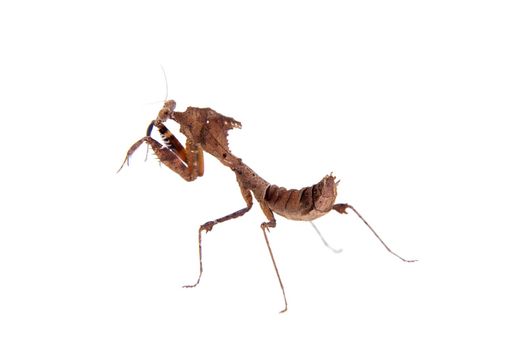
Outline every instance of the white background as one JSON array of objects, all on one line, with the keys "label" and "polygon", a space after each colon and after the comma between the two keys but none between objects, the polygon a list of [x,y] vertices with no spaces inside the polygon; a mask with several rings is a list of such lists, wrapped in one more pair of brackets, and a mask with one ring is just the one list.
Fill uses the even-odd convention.
[{"label": "white background", "polygon": [[[22,1],[0,4],[0,147],[2,167],[0,189],[0,349],[72,349],[313,348],[398,349],[523,348],[524,300],[524,150],[525,14],[518,1],[456,1],[406,1],[288,2],[178,1],[121,2]],[[141,147],[121,173],[115,174],[129,146],[142,136],[167,95],[161,65],[167,70],[168,97],[177,100],[180,112],[188,106],[209,107],[243,122],[243,129],[230,132],[230,149],[268,181],[291,188],[314,184],[332,170],[341,180],[338,200],[355,205],[397,253],[421,261],[407,265],[388,253],[354,215],[329,214],[316,222],[327,240],[344,251],[335,255],[325,248],[309,224],[280,219],[269,235],[288,296],[290,310],[283,315],[281,294],[259,225],[265,219],[257,206],[244,217],[215,227],[204,239],[204,275],[199,287],[191,290],[180,288],[198,277],[197,228],[203,223],[244,206],[232,172],[207,155],[205,176],[189,184],[150,157],[144,163],[145,149]]]}]

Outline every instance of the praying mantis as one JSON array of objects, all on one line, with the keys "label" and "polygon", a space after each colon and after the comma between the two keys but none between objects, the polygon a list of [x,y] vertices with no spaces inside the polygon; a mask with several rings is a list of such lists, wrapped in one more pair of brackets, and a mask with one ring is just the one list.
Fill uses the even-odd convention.
[{"label": "praying mantis", "polygon": [[[288,189],[271,184],[261,177],[240,159],[232,153],[228,144],[228,131],[235,128],[241,128],[241,123],[232,118],[223,115],[210,108],[189,107],[183,112],[174,111],[177,103],[173,100],[167,100],[155,119],[148,126],[146,136],[137,141],[130,147],[118,172],[128,163],[133,153],[145,142],[151,148],[161,163],[187,181],[193,181],[204,174],[204,152],[214,156],[219,162],[233,171],[246,206],[234,212],[202,224],[198,231],[199,273],[196,283],[183,287],[192,288],[198,285],[203,274],[202,253],[202,233],[211,231],[217,224],[240,217],[251,209],[255,198],[268,221],[260,224],[265,240],[283,296],[284,306],[280,313],[287,311],[288,305],[285,290],[267,234],[270,228],[277,227],[274,213],[291,220],[312,221],[328,213],[333,210],[341,214],[346,214],[348,209],[352,210],[366,225],[389,252],[405,262],[413,262],[418,261],[404,259],[389,248],[375,231],[354,207],[345,203],[336,203],[338,181],[332,174],[326,175],[316,184],[298,189]],[[171,119],[180,125],[180,131],[186,138],[185,147],[164,124]],[[165,144],[154,139],[151,135],[153,128],[157,128]]]}]

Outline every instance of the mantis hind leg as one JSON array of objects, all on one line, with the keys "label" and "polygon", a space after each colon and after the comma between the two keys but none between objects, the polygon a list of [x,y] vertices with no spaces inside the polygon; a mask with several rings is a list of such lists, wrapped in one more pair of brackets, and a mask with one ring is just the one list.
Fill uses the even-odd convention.
[{"label": "mantis hind leg", "polygon": [[272,211],[265,202],[261,202],[260,205],[263,212],[269,221],[261,224],[261,228],[263,232],[265,240],[278,280],[282,292],[284,303],[284,308],[279,313],[283,313],[287,311],[287,300],[282,280],[273,254],[267,234],[269,232],[269,228],[273,228],[276,227],[276,221]]},{"label": "mantis hind leg", "polygon": [[387,250],[389,252],[401,260],[405,262],[415,262],[418,260],[409,260],[405,259],[390,249],[386,244],[380,237],[376,232],[353,206],[350,205],[345,203],[339,203],[341,204],[336,204],[331,208],[341,214],[347,214],[346,209],[351,209],[365,224],[372,232],[381,243]]}]

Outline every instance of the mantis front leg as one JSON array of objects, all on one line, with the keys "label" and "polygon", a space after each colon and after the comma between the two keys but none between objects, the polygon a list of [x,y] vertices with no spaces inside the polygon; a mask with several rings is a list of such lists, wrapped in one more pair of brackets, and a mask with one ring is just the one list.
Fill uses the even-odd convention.
[{"label": "mantis front leg", "polygon": [[[188,138],[185,149],[172,133],[160,122],[153,121],[148,128],[147,135],[133,144],[128,151],[125,160],[117,172],[119,172],[125,164],[129,164],[129,160],[132,154],[144,143],[151,147],[161,163],[165,165],[170,169],[180,175],[185,181],[193,181],[198,177],[203,175],[204,171],[204,163],[202,147]],[[157,126],[167,146],[164,146],[150,136],[153,125]]]}]

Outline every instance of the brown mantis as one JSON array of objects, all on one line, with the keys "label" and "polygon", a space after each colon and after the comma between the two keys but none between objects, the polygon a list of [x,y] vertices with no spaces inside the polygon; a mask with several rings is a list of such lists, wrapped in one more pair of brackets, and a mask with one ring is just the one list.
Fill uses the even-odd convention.
[{"label": "brown mantis", "polygon": [[[189,288],[197,286],[201,279],[203,270],[202,259],[202,233],[210,231],[217,224],[242,216],[252,208],[254,196],[268,221],[261,223],[261,227],[283,296],[284,307],[281,313],[287,310],[287,301],[285,291],[268,238],[267,232],[276,226],[275,213],[292,220],[312,221],[334,210],[341,214],[346,214],[347,209],[352,210],[363,221],[389,252],[405,262],[413,262],[417,260],[406,260],[391,250],[354,207],[348,204],[342,203],[335,204],[338,182],[332,174],[326,176],[318,183],[298,190],[294,189],[289,190],[269,183],[258,175],[230,151],[227,136],[230,129],[241,128],[241,123],[229,117],[220,114],[209,108],[188,107],[185,112],[175,112],[175,100],[167,100],[155,119],[149,125],[145,136],[131,146],[120,169],[126,164],[133,153],[144,143],[150,146],[160,161],[187,181],[192,181],[204,174],[203,152],[209,153],[234,172],[243,198],[246,203],[245,207],[229,214],[201,225],[198,232],[199,262],[199,274],[195,284],[183,286]],[[184,147],[164,124],[168,120],[172,120],[180,124],[180,131],[187,139]],[[151,133],[155,126],[164,140],[164,145],[152,138]]]}]

